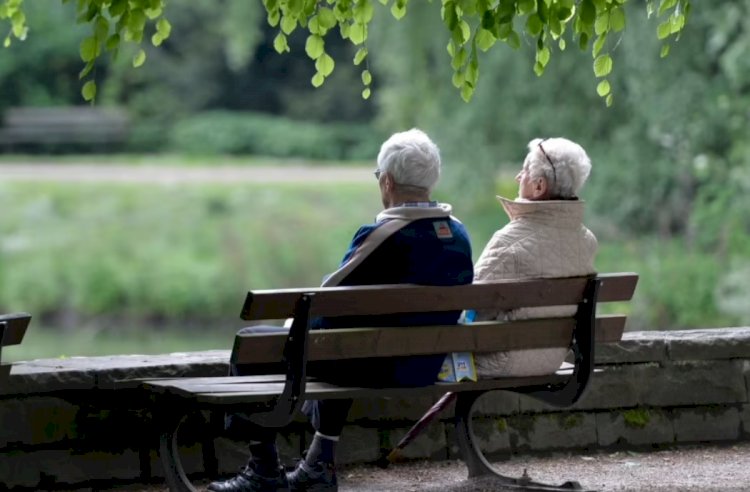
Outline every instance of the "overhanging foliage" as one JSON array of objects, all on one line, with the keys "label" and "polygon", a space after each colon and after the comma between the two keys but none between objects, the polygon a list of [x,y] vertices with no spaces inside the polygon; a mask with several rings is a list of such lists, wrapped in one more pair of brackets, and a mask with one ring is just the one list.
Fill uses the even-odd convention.
[{"label": "overhanging foliage", "polygon": [[[536,43],[533,71],[541,77],[555,50],[564,51],[569,41],[593,55],[593,74],[598,80],[596,91],[610,106],[613,97],[608,77],[614,67],[611,52],[618,44],[617,36],[626,28],[626,15],[623,5],[629,0],[448,0],[430,1],[440,10],[444,24],[451,36],[447,49],[453,71],[452,82],[466,102],[471,99],[479,78],[479,52],[491,49],[500,41],[513,48],[520,46],[522,36],[527,36]],[[358,47],[352,63],[359,65],[364,64],[361,74],[364,98],[370,97],[372,78],[367,62],[368,27],[378,9],[388,9],[395,20],[407,16],[409,0],[263,0],[269,24],[279,29],[273,45],[280,54],[290,50],[286,37],[298,28],[307,30],[306,54],[314,61],[316,71],[311,81],[314,86],[319,87],[334,70],[334,60],[326,51],[325,37],[337,28],[340,35]],[[87,101],[96,97],[96,85],[90,74],[98,58],[107,51],[115,56],[122,44],[129,42],[141,45],[148,29],[151,44],[158,46],[170,35],[171,25],[163,15],[165,0],[78,0],[78,22],[90,25],[93,33],[80,42],[80,56],[85,65],[79,76],[85,80],[81,92]],[[663,43],[661,54],[667,56],[670,42],[679,39],[690,9],[690,0],[646,0],[646,15],[660,17],[656,35]],[[9,19],[11,28],[4,41],[6,47],[10,46],[13,38],[24,40],[29,30],[22,8],[24,0],[3,0],[0,10],[0,19]],[[139,48],[132,61],[135,68],[146,61],[146,52]]]}]

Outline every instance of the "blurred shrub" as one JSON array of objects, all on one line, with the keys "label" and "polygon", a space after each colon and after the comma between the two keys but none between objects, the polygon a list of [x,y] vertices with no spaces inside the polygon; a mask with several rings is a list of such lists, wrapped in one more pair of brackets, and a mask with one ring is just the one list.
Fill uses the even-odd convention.
[{"label": "blurred shrub", "polygon": [[334,160],[357,160],[374,159],[384,138],[367,124],[328,124],[293,120],[261,113],[243,112],[215,111],[196,114],[175,124],[170,135],[170,145],[173,151],[196,154],[242,154]]}]

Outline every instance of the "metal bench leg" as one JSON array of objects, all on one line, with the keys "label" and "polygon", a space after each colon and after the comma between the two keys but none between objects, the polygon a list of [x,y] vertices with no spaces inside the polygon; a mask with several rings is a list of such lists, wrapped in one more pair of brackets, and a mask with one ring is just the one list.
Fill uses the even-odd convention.
[{"label": "metal bench leg", "polygon": [[182,424],[188,417],[187,413],[181,417],[167,422],[160,436],[160,445],[159,452],[164,470],[166,481],[169,488],[170,492],[197,492],[186,475],[180,459],[177,441],[178,430]]},{"label": "metal bench leg", "polygon": [[503,488],[532,491],[569,491],[573,490],[580,491],[584,490],[578,482],[569,481],[559,485],[551,485],[533,481],[524,470],[524,475],[519,478],[508,477],[501,474],[489,463],[480,448],[473,430],[472,411],[476,401],[484,392],[460,392],[457,397],[455,413],[455,423],[458,442],[461,453],[468,470],[468,477],[472,478],[490,475],[494,477],[494,483]]}]

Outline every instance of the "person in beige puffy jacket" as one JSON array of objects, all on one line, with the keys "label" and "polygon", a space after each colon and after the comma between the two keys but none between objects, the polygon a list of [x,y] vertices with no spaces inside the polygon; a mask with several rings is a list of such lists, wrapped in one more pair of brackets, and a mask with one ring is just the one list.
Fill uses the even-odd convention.
[{"label": "person in beige puffy jacket", "polygon": [[[475,282],[512,279],[567,277],[593,274],[597,242],[596,238],[583,224],[584,202],[578,199],[578,195],[590,173],[591,165],[589,157],[581,146],[565,138],[533,139],[528,145],[528,152],[521,170],[516,177],[519,184],[519,197],[514,200],[497,197],[511,221],[495,233],[484,249],[475,265]],[[477,373],[480,378],[541,375],[555,372],[561,366],[568,349],[546,348],[505,352],[475,354]],[[572,315],[575,311],[575,305],[544,308],[524,308],[507,312],[478,311],[474,321],[523,319],[532,316],[551,317]]]}]

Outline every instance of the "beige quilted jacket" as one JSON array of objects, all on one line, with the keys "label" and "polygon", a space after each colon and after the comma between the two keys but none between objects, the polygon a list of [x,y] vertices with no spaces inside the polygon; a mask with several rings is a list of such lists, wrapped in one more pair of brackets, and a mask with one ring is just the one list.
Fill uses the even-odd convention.
[{"label": "beige quilted jacket", "polygon": [[[496,232],[485,247],[475,266],[475,282],[508,279],[566,277],[595,274],[594,259],[597,248],[597,239],[583,224],[584,206],[583,201],[554,200],[546,201],[510,200],[498,197],[510,220],[506,226]],[[567,353],[567,349],[535,349],[474,355],[479,377],[524,376],[550,374],[559,368]],[[532,316],[550,317],[572,315],[575,311],[575,305],[544,308],[524,308],[508,312],[479,312],[476,317],[477,321],[497,319],[501,320],[522,319]]]}]

